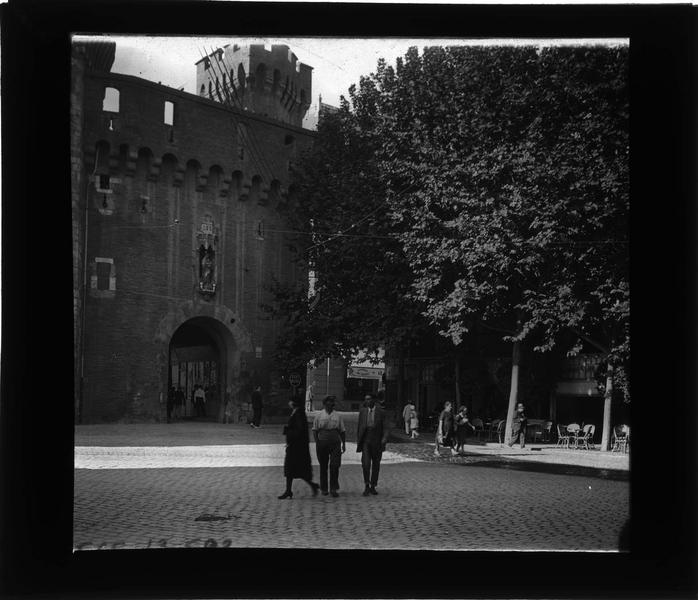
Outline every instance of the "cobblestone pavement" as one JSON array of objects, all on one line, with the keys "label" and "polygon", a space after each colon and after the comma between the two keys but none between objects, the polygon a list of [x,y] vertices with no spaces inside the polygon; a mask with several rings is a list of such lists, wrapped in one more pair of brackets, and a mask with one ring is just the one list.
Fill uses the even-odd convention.
[{"label": "cobblestone pavement", "polygon": [[[584,471],[541,472],[505,456],[433,457],[433,447],[426,444],[389,444],[389,458],[382,466],[378,496],[362,497],[362,473],[350,443],[340,471],[340,498],[313,496],[303,481],[294,482],[294,498],[282,501],[275,497],[283,491],[282,444],[269,444],[279,439],[280,425],[261,430],[212,424],[205,428],[207,445],[189,429],[185,444],[178,447],[164,434],[177,435],[177,427],[165,429],[158,448],[146,448],[158,435],[143,439],[144,428],[103,429],[101,449],[96,430],[81,426],[76,435],[76,457],[110,457],[112,468],[77,468],[75,472],[74,547],[80,549],[171,547],[226,547],[423,549],[582,550],[617,550],[620,529],[629,517],[629,483],[612,478],[588,474]],[[141,467],[155,457],[191,461],[177,468]],[[230,455],[261,466],[225,466]],[[255,444],[249,441],[259,442],[259,461],[251,460]],[[219,444],[225,435],[235,443]],[[399,453],[414,462],[400,462]],[[134,447],[144,448],[139,454],[130,450]],[[199,447],[190,447],[197,438]]]}]

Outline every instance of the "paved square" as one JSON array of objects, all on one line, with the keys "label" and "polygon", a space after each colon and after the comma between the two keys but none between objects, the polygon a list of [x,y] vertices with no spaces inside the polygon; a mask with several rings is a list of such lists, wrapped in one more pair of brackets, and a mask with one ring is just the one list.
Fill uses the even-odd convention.
[{"label": "paved square", "polygon": [[[283,444],[259,446],[261,466],[215,466],[232,461],[219,446],[192,448],[146,448],[134,453],[128,448],[101,448],[101,456],[128,455],[128,463],[116,468],[77,468],[75,472],[74,549],[217,547],[476,550],[617,550],[620,529],[629,517],[629,482],[585,476],[493,467],[486,457],[472,457],[460,463],[387,460],[382,466],[378,496],[364,497],[358,455],[349,446],[340,474],[340,498],[312,496],[307,484],[295,480],[293,500],[277,500],[284,487],[282,464]],[[77,447],[76,467],[100,452]],[[249,458],[250,446],[228,446],[229,454]],[[178,467],[162,468],[163,459],[175,461]],[[390,445],[388,450],[399,449],[400,444]]]}]

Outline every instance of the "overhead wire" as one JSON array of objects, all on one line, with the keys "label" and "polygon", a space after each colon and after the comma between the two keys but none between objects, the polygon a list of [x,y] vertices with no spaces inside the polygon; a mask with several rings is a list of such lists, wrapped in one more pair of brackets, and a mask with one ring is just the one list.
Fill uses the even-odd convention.
[{"label": "overhead wire", "polygon": [[[214,77],[217,83],[216,92],[219,101],[223,104],[229,107],[237,108],[240,112],[244,112],[244,108],[235,88],[234,84],[229,82],[234,94],[227,93],[227,85],[223,77],[225,74],[227,80],[229,74],[227,62],[223,59],[219,59],[221,49],[214,50],[207,56],[203,57],[208,63],[210,68],[216,69],[220,77]],[[260,174],[266,174],[269,180],[269,184],[273,181],[278,179],[275,175],[274,171],[266,160],[264,153],[257,142],[254,132],[249,132],[247,126],[239,127],[240,123],[236,122],[236,129],[239,136],[244,139],[252,157],[257,164]],[[220,93],[219,85],[223,87],[224,91],[223,98]],[[225,69],[223,69],[217,62],[223,62]],[[224,96],[227,101],[222,101]]]},{"label": "overhead wire", "polygon": [[[330,238],[341,237],[350,237],[372,239],[385,239],[400,240],[400,235],[387,235],[365,234],[350,233],[342,232],[338,233],[296,230],[292,229],[280,229],[265,227],[264,229],[265,233],[284,233],[297,235],[316,236],[325,236]],[[626,245],[630,242],[626,240],[571,240],[569,241],[553,241],[547,242],[542,245],[555,246],[578,245],[600,245],[609,244]],[[128,225],[122,226],[116,225],[109,227],[110,230],[115,229],[138,229],[142,230],[163,229],[172,229],[179,226],[179,222],[168,225]],[[521,243],[534,244],[541,244],[530,240],[521,240]],[[229,224],[242,224],[243,222],[230,219]],[[245,231],[252,232],[257,231],[257,227],[250,227]],[[358,225],[358,221],[352,225]],[[371,215],[369,213],[364,219]],[[320,241],[316,246],[322,244]]]},{"label": "overhead wire", "polygon": [[[201,53],[204,60],[208,62],[209,67],[213,66],[221,77],[216,77],[217,84],[222,84],[226,100],[231,100],[240,111],[244,110],[240,103],[236,88],[230,77],[222,78],[223,74],[227,75],[231,72],[228,70],[229,64],[220,56],[224,56],[222,49],[213,50],[204,57],[205,52]],[[356,222],[351,225],[341,232],[334,234],[328,239],[324,240],[305,249],[306,252],[321,246],[338,237],[347,237],[347,232],[361,223],[383,207],[379,206]],[[274,175],[273,171],[266,162],[264,157],[264,153],[257,144],[257,139],[253,136],[248,136],[250,148],[258,157],[257,164],[264,164],[270,176],[270,182],[277,179]],[[377,239],[390,239],[390,236],[362,236],[365,237],[374,237]],[[233,94],[227,93],[227,88],[226,79],[229,80],[229,84]],[[408,186],[398,193],[398,197],[408,190],[412,186]],[[222,100],[219,89],[219,85],[215,85],[219,100]],[[240,132],[243,136],[247,133],[246,128],[241,128]],[[223,62],[225,69],[221,68],[218,62]],[[320,235],[328,235],[318,232],[314,232]],[[223,103],[229,106],[229,102]],[[285,92],[288,87],[284,88]],[[295,94],[293,98],[295,102]]]},{"label": "overhead wire", "polygon": [[[243,148],[247,147],[251,157],[257,168],[259,175],[266,175],[270,182],[274,179],[274,175],[259,153],[258,149],[249,136],[246,126],[240,127],[240,123],[237,119],[233,118],[236,128],[236,133],[239,137],[238,143],[244,142]],[[207,55],[205,47],[203,53],[199,50],[204,62],[204,69],[217,69],[220,75],[222,75],[220,66],[216,64],[216,59],[217,51],[214,51]],[[224,102],[220,94],[220,89],[218,85],[218,89],[214,91],[218,96],[218,101],[222,104],[231,108],[235,108],[241,112],[245,110],[240,102],[233,106],[228,102]],[[208,97],[215,100],[213,89]],[[226,99],[235,102],[232,97],[226,94]],[[215,76],[215,81],[220,84],[219,78]],[[209,81],[210,90],[213,82]]]},{"label": "overhead wire", "polygon": [[[266,159],[266,155],[258,141],[254,132],[248,132],[245,126],[241,131],[242,136],[246,137],[249,146],[254,149],[258,164],[262,164],[267,171],[270,183],[277,178],[273,169],[270,164]],[[230,75],[229,66],[224,57],[225,55],[221,48],[210,53],[216,56],[216,62],[222,62],[225,68],[223,69],[217,65],[219,75]],[[244,112],[244,107],[232,81],[229,81],[230,85],[234,93],[234,97],[225,93],[226,100],[231,100],[235,104],[239,111]],[[220,82],[223,88],[224,92],[228,92],[224,77],[221,77]],[[217,89],[218,97],[222,101],[220,94]],[[222,102],[229,106],[229,102]],[[219,78],[216,78],[217,83]]]},{"label": "overhead wire", "polygon": [[[220,76],[225,74],[226,78],[221,77],[215,79],[223,87],[223,95],[227,101],[222,103],[228,106],[232,106],[244,113],[244,108],[230,73],[229,66],[224,57],[222,49],[212,50],[209,54],[201,57],[207,59]],[[343,230],[337,233],[323,233],[318,231],[308,232],[296,230],[284,230],[266,229],[267,232],[290,233],[302,235],[316,235],[329,237],[306,248],[305,252],[321,247],[340,237],[358,237],[370,239],[400,239],[396,236],[386,235],[353,234],[349,232],[384,207],[378,206]],[[271,181],[278,180],[265,158],[265,154],[261,148],[253,132],[248,132],[246,127],[239,130],[240,134],[245,137],[251,152],[256,160],[257,164],[265,169]],[[580,241],[548,242],[548,245],[583,245],[606,244],[625,244],[629,242],[614,240],[596,240],[594,241]],[[411,184],[399,191],[395,197],[399,198],[415,185]],[[218,97],[222,102],[222,97],[217,85],[216,90]],[[525,239],[524,243],[535,243]],[[220,67],[219,62],[223,62],[224,68]]]}]

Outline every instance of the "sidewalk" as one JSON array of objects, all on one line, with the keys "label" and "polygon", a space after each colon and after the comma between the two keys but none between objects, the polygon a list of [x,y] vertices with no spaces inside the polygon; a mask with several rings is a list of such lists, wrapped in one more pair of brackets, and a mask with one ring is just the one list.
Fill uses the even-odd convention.
[{"label": "sidewalk", "polygon": [[[100,456],[99,468],[108,468],[109,455],[122,457],[141,456],[146,452],[153,457],[153,466],[168,464],[177,457],[185,462],[195,456],[200,461],[210,460],[217,464],[221,461],[241,466],[256,461],[272,464],[282,462],[284,443],[283,424],[263,424],[259,430],[244,424],[224,424],[211,422],[184,421],[168,424],[117,424],[79,425],[75,427],[76,467],[79,468],[78,457],[92,456],[95,461]],[[563,449],[551,444],[529,444],[522,450],[517,446],[510,448],[495,442],[478,442],[470,438],[464,456],[452,456],[449,450],[442,450],[440,458],[434,456],[434,437],[432,433],[424,433],[415,440],[410,439],[403,430],[395,428],[391,432],[383,462],[414,461],[448,463],[468,463],[478,458],[513,462],[563,465],[629,472],[629,454],[602,452],[598,450]],[[355,449],[355,418],[347,414],[347,450],[344,461],[359,461]],[[152,447],[163,447],[162,451],[154,451]],[[242,446],[234,449],[229,446]]]},{"label": "sidewalk", "polygon": [[[477,455],[501,458],[507,460],[574,466],[607,470],[629,471],[630,465],[629,453],[623,454],[616,452],[603,452],[597,449],[564,449],[548,443],[529,443],[522,449],[517,445],[511,447],[495,442],[482,442],[469,438],[466,444],[465,457],[452,456],[450,450],[442,449],[440,458],[433,455],[435,447],[434,434],[425,432],[416,439],[409,438],[403,430],[393,429],[390,435],[391,445],[397,452],[412,456],[421,456],[423,460],[430,460],[460,462],[469,455]],[[406,447],[401,450],[400,446]]]}]

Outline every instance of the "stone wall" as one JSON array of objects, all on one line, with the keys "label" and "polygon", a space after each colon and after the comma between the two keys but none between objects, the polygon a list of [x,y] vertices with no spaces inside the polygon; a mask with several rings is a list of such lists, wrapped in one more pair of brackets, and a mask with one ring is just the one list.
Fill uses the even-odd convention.
[{"label": "stone wall", "polygon": [[[292,263],[288,246],[293,240],[286,224],[289,159],[313,141],[311,132],[252,114],[237,111],[212,101],[129,76],[90,72],[84,78],[83,128],[79,127],[75,113],[73,144],[82,136],[83,165],[75,164],[73,200],[74,239],[79,240],[82,231],[87,230],[87,293],[85,311],[85,383],[82,414],[83,422],[127,420],[163,420],[167,382],[169,341],[175,329],[190,317],[208,317],[216,333],[229,347],[228,361],[236,361],[230,373],[245,373],[271,391],[275,375],[270,359],[279,327],[267,318],[259,305],[270,299],[267,286],[274,277],[285,282],[308,277]],[[215,250],[215,293],[201,294],[199,252],[203,240]],[[118,107],[103,105],[106,87],[118,90]],[[165,123],[165,102],[173,103],[174,123]],[[87,204],[87,222],[75,207]],[[80,165],[84,168],[84,184],[79,186]]]}]

